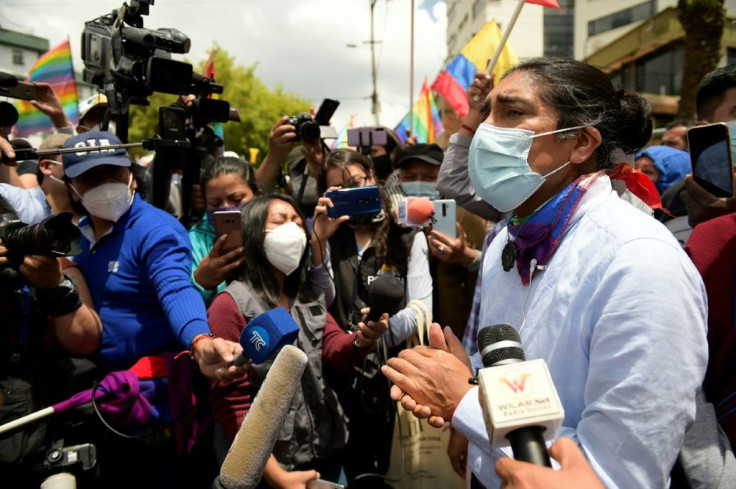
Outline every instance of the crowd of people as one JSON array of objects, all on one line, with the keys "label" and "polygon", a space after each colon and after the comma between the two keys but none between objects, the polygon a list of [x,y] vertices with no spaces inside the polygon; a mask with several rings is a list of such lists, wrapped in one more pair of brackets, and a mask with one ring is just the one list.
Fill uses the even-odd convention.
[{"label": "crowd of people", "polygon": [[[652,109],[640,93],[615,88],[603,71],[565,57],[523,60],[494,85],[489,75],[478,72],[467,94],[469,111],[446,148],[390,136],[384,145],[329,150],[323,142],[299,141],[287,116],[273,123],[268,154],[257,167],[218,146],[206,160],[192,190],[197,223],[182,220],[177,191],[165,210],[150,203],[151,174],[132,161],[113,132],[100,129],[107,101],[99,95],[83,103],[79,125],[71,127],[51,86],[40,84],[36,106],[50,117],[58,131],[45,137],[39,149],[60,152],[39,160],[0,164],[0,282],[5,323],[0,341],[0,426],[87,389],[113,395],[108,379],[118,372],[132,372],[132,406],[90,404],[0,434],[0,467],[20,487],[35,487],[55,472],[74,471],[80,487],[210,487],[274,361],[231,363],[242,352],[241,333],[258,314],[284,307],[300,328],[294,344],[309,357],[302,380],[263,472],[260,488],[304,488],[318,478],[357,488],[393,487],[388,473],[398,404],[437,429],[451,427],[447,455],[458,478],[473,488],[728,488],[736,482],[736,305],[736,197],[712,196],[692,178],[686,131],[694,125],[736,121],[736,66],[721,67],[704,77],[697,94],[697,121],[674,121],[659,140],[652,139]],[[479,329],[505,323],[517,330],[527,359],[545,360],[565,411],[563,421],[548,443],[554,469],[515,460],[512,448],[491,445],[477,386],[470,382],[483,367],[477,342]],[[78,237],[64,257],[26,252],[18,233],[66,212]],[[453,199],[458,206],[454,233],[448,235],[426,223],[406,225],[399,208],[418,199]],[[377,186],[381,209],[352,215],[334,215],[336,190]],[[96,447],[97,465],[89,472],[50,461],[49,450],[89,443]],[[371,298],[371,285],[386,279],[400,289],[401,299],[392,309]],[[416,334],[422,309],[434,319],[425,346],[406,347]],[[218,216],[237,215],[236,237],[217,231]],[[12,162],[16,145],[4,127],[0,150]]]}]

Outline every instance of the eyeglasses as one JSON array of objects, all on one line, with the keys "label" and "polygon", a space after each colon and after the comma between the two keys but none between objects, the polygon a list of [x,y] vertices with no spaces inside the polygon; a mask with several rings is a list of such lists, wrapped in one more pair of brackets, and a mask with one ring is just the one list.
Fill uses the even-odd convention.
[{"label": "eyeglasses", "polygon": [[348,188],[353,188],[360,187],[364,186],[368,178],[367,176],[364,176],[360,177],[354,177],[350,179],[347,185]]}]

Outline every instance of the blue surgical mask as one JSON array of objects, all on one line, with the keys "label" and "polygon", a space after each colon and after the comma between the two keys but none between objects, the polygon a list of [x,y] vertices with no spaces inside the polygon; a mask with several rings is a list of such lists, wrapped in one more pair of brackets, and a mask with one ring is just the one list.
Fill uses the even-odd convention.
[{"label": "blue surgical mask", "polygon": [[528,161],[528,156],[534,138],[547,135],[580,129],[587,126],[579,126],[536,134],[532,131],[514,128],[501,128],[483,122],[479,127],[470,146],[468,160],[468,172],[476,193],[484,200],[501,212],[511,211],[523,203],[542,186],[546,178],[569,165],[570,160],[546,175],[541,175],[531,170]]},{"label": "blue surgical mask", "polygon": [[404,194],[411,197],[425,197],[433,200],[439,198],[439,193],[436,189],[436,182],[416,181],[409,182],[401,182],[401,187]]},{"label": "blue surgical mask", "polygon": [[247,202],[242,202],[242,203],[235,205],[209,209],[206,210],[207,219],[210,223],[214,225],[215,220],[213,215],[217,212],[224,211],[232,211],[236,210],[239,211],[243,209],[247,204]]}]

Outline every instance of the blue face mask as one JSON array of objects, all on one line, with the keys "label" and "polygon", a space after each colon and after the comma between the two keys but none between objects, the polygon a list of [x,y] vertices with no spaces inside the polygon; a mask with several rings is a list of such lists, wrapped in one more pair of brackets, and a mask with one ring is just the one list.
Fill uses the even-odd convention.
[{"label": "blue face mask", "polygon": [[233,211],[235,210],[240,211],[246,206],[248,202],[244,202],[236,205],[209,209],[206,210],[207,219],[210,223],[214,225],[214,216],[215,212],[224,211]]},{"label": "blue face mask", "polygon": [[501,212],[511,211],[523,203],[542,186],[546,178],[570,164],[570,160],[546,175],[541,175],[531,170],[527,160],[534,138],[547,135],[579,129],[587,126],[580,126],[535,134],[533,131],[513,128],[501,128],[483,122],[478,129],[470,146],[468,160],[468,172],[476,193],[484,200]]},{"label": "blue face mask", "polygon": [[433,200],[439,198],[439,193],[436,189],[436,182],[414,181],[409,182],[401,182],[401,187],[404,194],[411,197],[425,197]]}]

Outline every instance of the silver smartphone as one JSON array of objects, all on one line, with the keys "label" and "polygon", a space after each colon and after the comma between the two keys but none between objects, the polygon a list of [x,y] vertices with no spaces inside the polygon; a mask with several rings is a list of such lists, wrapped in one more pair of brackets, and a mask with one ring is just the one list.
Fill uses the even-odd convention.
[{"label": "silver smartphone", "polygon": [[438,231],[450,238],[454,239],[457,237],[456,228],[456,203],[454,199],[440,199],[433,201],[434,208],[433,221],[433,229]]}]

